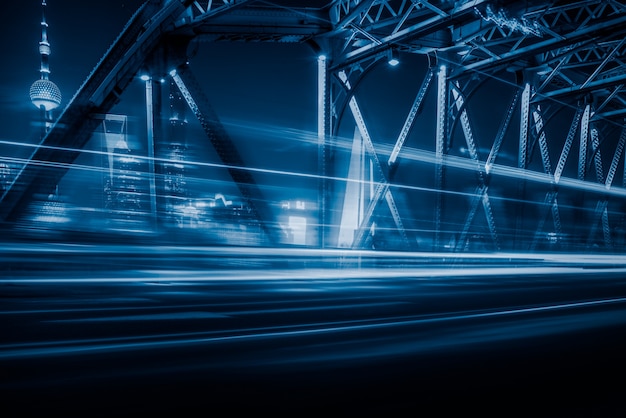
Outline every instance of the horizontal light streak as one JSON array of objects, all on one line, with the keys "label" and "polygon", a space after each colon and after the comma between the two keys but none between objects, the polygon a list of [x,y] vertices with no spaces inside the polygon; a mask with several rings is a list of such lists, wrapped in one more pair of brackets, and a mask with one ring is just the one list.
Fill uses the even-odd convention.
[{"label": "horizontal light streak", "polygon": [[[394,318],[343,321],[295,326],[266,327],[257,329],[233,330],[231,335],[220,335],[214,336],[217,332],[196,333],[197,337],[188,338],[188,334],[171,334],[134,337],[86,340],[80,340],[79,345],[74,341],[64,341],[0,345],[0,359],[11,359],[44,356],[83,354],[111,351],[146,350],[189,345],[254,341],[268,339],[302,337],[325,334],[382,330],[388,328],[415,326],[458,321],[482,319],[495,319],[501,317],[512,317],[522,315],[613,305],[626,304],[626,297],[574,302],[499,310],[458,313],[448,313],[430,316],[410,316]],[[613,321],[626,322],[626,317],[613,317]],[[521,338],[517,335],[509,335],[509,338]],[[583,326],[579,321],[575,321],[579,327]],[[533,322],[541,323],[541,318]],[[459,334],[464,335],[462,329]],[[153,341],[141,341],[151,339]]]},{"label": "horizontal light streak", "polygon": [[626,255],[622,254],[564,253],[536,252],[500,252],[478,253],[422,252],[371,250],[343,249],[330,249],[267,247],[209,246],[129,245],[102,244],[43,243],[31,243],[25,244],[18,242],[14,243],[0,243],[0,254],[5,256],[13,253],[22,254],[30,253],[34,255],[51,253],[84,254],[118,254],[122,255],[137,254],[168,256],[189,255],[218,256],[234,256],[249,257],[253,256],[286,259],[290,257],[321,258],[344,258],[349,261],[360,258],[371,259],[414,260],[451,262],[458,262],[464,260],[476,260],[487,264],[492,261],[521,262],[532,260],[536,261],[557,262],[578,264],[583,263],[620,265],[626,265]]},{"label": "horizontal light streak", "polygon": [[[191,304],[187,303],[174,305],[153,305],[131,306],[112,306],[81,308],[30,309],[26,310],[18,310],[0,311],[0,315],[6,315],[27,314],[31,315],[48,314],[66,314],[79,313],[83,314],[90,313],[108,313],[132,311],[141,311],[145,312],[165,310],[186,309],[221,309],[226,308],[231,310],[236,308],[240,310],[241,307],[254,308],[261,311],[263,306],[278,306],[295,305],[303,301],[300,299],[282,299],[280,300],[235,302]],[[305,299],[307,303],[332,303],[339,301],[362,300],[361,296],[353,296],[351,297],[337,297],[309,298]],[[98,303],[104,303],[101,299]],[[117,298],[112,301],[118,302]],[[175,285],[180,286],[180,282]]]},{"label": "horizontal light streak", "polygon": [[43,322],[60,323],[68,323],[97,322],[109,322],[120,321],[124,322],[129,321],[153,321],[176,320],[212,319],[229,317],[227,314],[220,314],[212,312],[200,311],[191,311],[189,312],[157,313],[149,314],[128,315],[120,316],[98,317],[65,319],[53,320],[47,320]]},{"label": "horizontal light streak", "polygon": [[[513,179],[517,182],[521,180],[541,184],[592,192],[610,196],[626,197],[626,189],[614,186],[608,189],[605,184],[594,183],[571,178],[561,177],[557,185],[553,175],[493,163],[486,168],[491,176],[498,176]],[[335,176],[322,176],[315,174],[264,168],[234,166],[225,164],[195,161],[185,161],[188,166],[211,168],[235,169],[257,173],[312,179],[324,179],[337,182],[345,182],[370,183],[364,181]],[[0,161],[22,164],[28,164],[65,169],[75,168],[84,170],[100,172],[106,171],[106,169],[74,164],[4,157],[0,157]],[[26,144],[13,141],[0,140],[0,144],[14,146],[40,148],[69,152],[78,152],[89,154],[123,157],[128,155],[94,150],[82,150],[63,147],[44,146],[33,144]],[[431,165],[437,165],[436,157],[434,152],[407,147],[404,147],[402,158]],[[476,161],[468,158],[445,155],[443,165],[449,168],[454,168],[476,173]],[[401,189],[430,192],[440,192],[451,194],[472,196],[471,193],[446,190],[440,191],[434,188],[394,183],[390,187]],[[161,163],[180,164],[179,160],[163,158],[150,158],[146,156],[136,155],[137,159],[147,162],[152,161]],[[312,141],[313,135],[306,135],[305,137],[307,142]]]},{"label": "horizontal light streak", "polygon": [[452,265],[439,268],[409,268],[405,267],[393,268],[329,268],[325,269],[321,268],[266,270],[214,270],[208,271],[203,274],[197,273],[189,274],[185,271],[155,270],[139,270],[138,273],[146,273],[148,277],[140,275],[136,277],[92,277],[88,278],[46,277],[17,277],[0,279],[0,284],[46,284],[81,283],[85,284],[94,283],[149,283],[164,282],[179,283],[230,281],[284,281],[313,280],[322,282],[328,280],[336,281],[348,285],[344,280],[349,279],[357,281],[380,279],[420,279],[519,276],[532,275],[585,275],[601,273],[606,274],[626,273],[626,267],[602,267],[595,268],[582,266],[572,267],[555,266],[535,267],[478,267],[458,266]]},{"label": "horizontal light streak", "polygon": [[331,304],[316,306],[283,308],[273,309],[256,309],[250,310],[228,311],[218,313],[202,311],[178,312],[170,313],[146,314],[100,317],[78,318],[54,320],[48,320],[44,322],[65,323],[100,322],[131,321],[174,320],[207,319],[228,318],[238,316],[271,314],[282,313],[307,312],[321,311],[348,310],[367,308],[383,307],[406,304],[409,302],[381,302],[377,303],[353,304],[331,305]]}]

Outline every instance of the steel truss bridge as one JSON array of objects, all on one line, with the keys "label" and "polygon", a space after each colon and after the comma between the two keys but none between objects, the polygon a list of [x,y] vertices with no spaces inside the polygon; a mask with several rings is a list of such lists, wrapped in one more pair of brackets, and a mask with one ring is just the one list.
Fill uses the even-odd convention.
[{"label": "steel truss bridge", "polygon": [[[5,226],[15,225],[36,196],[49,195],[80,154],[102,119],[120,100],[133,79],[147,71],[148,140],[165,136],[160,126],[159,78],[172,79],[248,204],[270,244],[282,243],[272,210],[255,178],[194,74],[189,45],[195,39],[211,42],[307,43],[318,63],[317,116],[318,231],[316,240],[319,247],[380,248],[463,251],[479,247],[490,251],[554,249],[560,251],[621,251],[625,245],[626,180],[623,148],[626,141],[626,1],[505,1],[339,0],[318,2],[231,0],[217,1],[149,0],[135,13],[26,162],[4,188],[0,203],[0,214]],[[400,82],[402,94],[395,97],[385,89],[395,82],[392,72],[379,71],[394,59],[410,67],[411,78]],[[379,109],[393,109],[393,117]]]}]

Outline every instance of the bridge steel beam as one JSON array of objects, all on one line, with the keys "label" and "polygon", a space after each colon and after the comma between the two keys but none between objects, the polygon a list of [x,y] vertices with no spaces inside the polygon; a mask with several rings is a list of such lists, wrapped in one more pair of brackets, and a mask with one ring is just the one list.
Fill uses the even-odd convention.
[{"label": "bridge steel beam", "polygon": [[[318,61],[317,143],[320,247],[332,246],[334,202],[341,201],[333,185],[345,179],[344,169],[335,164],[342,144],[340,124],[350,123],[359,130],[372,164],[372,195],[353,242],[354,249],[368,246],[372,227],[384,213],[391,215],[398,248],[413,249],[416,242],[425,242],[428,249],[449,251],[514,249],[532,251],[541,249],[614,251],[626,247],[626,230],[623,213],[626,206],[626,172],[623,155],[626,97],[623,87],[626,83],[626,4],[622,1],[585,0],[573,2],[563,0],[515,2],[465,1],[452,2],[376,0],[372,1],[335,0],[318,7],[303,7],[297,0],[275,3],[239,0],[214,1],[149,0],[138,10],[25,164],[0,197],[0,218],[8,223],[16,220],[35,196],[49,194],[79,155],[99,121],[90,115],[107,113],[155,51],[174,36],[211,41],[252,41],[308,43],[327,58]],[[391,53],[402,56],[418,55],[428,72],[420,87],[404,83],[414,101],[401,111],[408,116],[389,146],[375,134],[378,114],[366,114],[368,79]],[[239,156],[230,150],[222,158],[245,196],[252,202],[265,231],[276,242],[272,216]],[[214,146],[233,148],[223,131]],[[218,118],[209,117],[208,132],[219,128]],[[374,88],[387,88],[386,80],[379,80]],[[197,111],[201,118],[207,118],[208,107]],[[485,219],[476,216],[482,203]]]},{"label": "bridge steel beam", "polygon": [[243,197],[251,209],[254,216],[267,236],[269,244],[276,246],[281,242],[279,230],[274,221],[275,217],[267,201],[262,194],[254,178],[241,157],[234,143],[227,133],[202,90],[199,83],[188,66],[184,66],[170,72],[170,75],[186,100],[191,110],[197,118],[215,150],[239,189]]},{"label": "bridge steel beam", "polygon": [[35,195],[47,195],[53,191],[59,181],[70,168],[100,122],[93,114],[106,114],[119,100],[121,94],[133,79],[143,64],[146,57],[157,48],[165,32],[173,27],[175,20],[192,1],[188,0],[163,2],[156,0],[150,0],[140,7],[110,48],[83,84],[30,157],[28,161],[20,170],[0,199],[0,218],[6,222],[14,222],[19,218]]}]

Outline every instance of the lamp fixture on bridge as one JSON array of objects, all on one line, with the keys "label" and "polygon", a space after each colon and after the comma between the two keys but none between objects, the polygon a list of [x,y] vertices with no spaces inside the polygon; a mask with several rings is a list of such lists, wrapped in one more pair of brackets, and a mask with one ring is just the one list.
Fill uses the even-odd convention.
[{"label": "lamp fixture on bridge", "polygon": [[388,52],[388,64],[392,66],[396,66],[400,63],[399,56],[397,50],[392,48]]}]

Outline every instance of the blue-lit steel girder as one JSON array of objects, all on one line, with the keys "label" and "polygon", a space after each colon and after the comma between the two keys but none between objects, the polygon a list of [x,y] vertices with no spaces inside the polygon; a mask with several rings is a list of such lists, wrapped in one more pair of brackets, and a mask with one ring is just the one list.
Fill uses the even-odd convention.
[{"label": "blue-lit steel girder", "polygon": [[[414,124],[415,118],[423,108],[423,102],[435,72],[430,67],[425,77],[414,101],[410,109],[404,124],[397,139],[389,158],[387,164],[391,169],[396,167],[397,158],[405,142],[408,135]],[[391,172],[389,177],[392,177]]]},{"label": "blue-lit steel girder", "polygon": [[566,163],[580,123],[581,119],[583,115],[583,109],[579,106],[571,124],[561,153],[554,174],[554,180],[556,184],[558,184],[563,172]]},{"label": "blue-lit steel girder", "polygon": [[434,250],[440,247],[443,205],[443,194],[445,170],[444,160],[447,149],[448,115],[448,90],[447,67],[441,64],[437,76],[436,128],[435,149],[435,184],[434,188],[436,193],[434,228]]},{"label": "blue-lit steel girder", "polygon": [[[535,238],[530,249],[534,250],[543,232],[543,227],[548,213],[552,214],[555,236],[555,240],[558,244],[561,234],[561,227],[560,216],[557,198],[558,194],[555,181],[551,185],[551,190],[547,192],[544,201],[544,206],[546,206],[546,215],[540,218],[540,222],[535,234]],[[532,111],[533,119],[541,156],[543,169],[546,174],[553,177],[552,169],[543,119],[541,109],[538,104]]]},{"label": "blue-lit steel girder", "polygon": [[622,116],[623,98],[620,90],[624,80],[624,58],[626,54],[626,44],[624,40],[626,5],[622,2],[596,0],[569,2],[558,0],[549,4],[545,2],[528,2],[519,6],[512,4],[501,4],[489,13],[482,7],[476,8],[483,21],[483,25],[473,24],[477,29],[473,32],[462,27],[453,27],[453,49],[461,54],[458,65],[454,66],[453,77],[472,75],[490,76],[503,69],[520,70],[535,74],[538,79],[533,102],[549,100],[576,101],[587,95],[593,96],[597,102],[602,102],[603,114],[597,113],[595,118],[613,118]]},{"label": "blue-lit steel girder", "polygon": [[584,110],[581,122],[579,153],[578,168],[578,180],[585,180],[586,173],[587,169],[587,152],[589,133],[589,127],[591,110],[591,106],[587,104]]},{"label": "blue-lit steel girder", "polygon": [[[586,19],[580,21],[574,20],[566,13],[558,13],[558,17],[551,15],[554,19],[551,23],[544,20],[551,17],[546,16],[551,9],[538,10],[543,13],[544,23],[540,26],[545,29],[546,37],[537,37],[537,42],[525,43],[521,42],[523,36],[523,32],[517,37],[510,37],[509,42],[513,41],[514,45],[505,52],[499,54],[494,52],[493,56],[483,59],[478,59],[473,62],[464,65],[458,69],[459,74],[475,71],[483,72],[507,65],[521,58],[563,48],[597,34],[606,34],[609,27],[614,31],[609,36],[618,36],[623,29],[623,25],[626,20],[626,15],[621,14],[613,15],[614,10],[602,6],[601,2],[595,1],[596,4],[600,3],[600,8]],[[550,27],[561,26],[566,29],[559,33],[553,32]],[[483,49],[488,49],[490,39],[483,44]],[[575,6],[574,11],[579,11],[581,6]],[[515,43],[516,39],[520,41]]]},{"label": "blue-lit steel girder", "polygon": [[[449,27],[454,24],[462,24],[475,19],[475,9],[489,1],[478,0],[471,2],[461,2],[446,4],[444,8],[439,8],[429,2],[416,2],[423,6],[427,3],[429,7],[414,7],[408,2],[397,2],[385,1],[368,3],[367,7],[357,8],[346,15],[350,22],[359,22],[358,27],[353,29],[357,34],[346,47],[337,55],[334,65],[337,69],[346,67],[384,52],[395,44],[405,50],[418,53],[427,53],[452,46],[449,39]],[[348,27],[348,23],[342,24],[342,17],[334,19],[338,22],[338,27]],[[369,7],[375,5],[380,7]]]},{"label": "blue-lit steel girder", "polygon": [[615,151],[611,164],[608,171],[605,183],[607,190],[611,188],[614,180],[621,157],[623,153],[626,142],[626,124],[622,129]]},{"label": "blue-lit steel girder", "polygon": [[477,187],[474,192],[472,198],[468,212],[457,242],[455,249],[457,251],[464,251],[468,250],[469,244],[467,237],[469,231],[476,214],[479,205],[485,192],[486,192],[485,187]]},{"label": "blue-lit steel girder", "polygon": [[177,28],[175,32],[186,35],[192,34],[204,41],[226,41],[300,43],[309,41],[318,36],[325,36],[332,29],[327,10],[321,8],[307,7],[300,5],[291,6],[286,2],[268,4],[266,1],[228,0],[223,2],[207,1],[195,1],[185,14],[177,22]]},{"label": "blue-lit steel girder", "polygon": [[[602,193],[602,189],[610,192],[623,150],[626,136],[623,131],[619,139],[614,145],[614,152],[608,172],[604,173],[601,144],[606,142],[600,139],[600,133],[595,121],[592,123],[593,111],[591,104],[585,104],[576,110],[567,135],[563,143],[559,159],[553,174],[549,158],[549,145],[556,141],[548,141],[545,135],[545,127],[539,105],[533,109],[534,126],[542,159],[542,166],[545,173],[553,178],[551,191],[547,192],[542,206],[544,215],[540,219],[530,250],[534,250],[544,236],[543,228],[546,217],[551,212],[554,222],[554,232],[552,240],[559,245],[569,232],[563,224],[558,196],[562,193],[560,185],[563,180],[563,175],[568,157],[580,124],[579,156],[577,167],[577,177],[579,182],[589,184],[594,183],[599,186],[593,195],[589,195],[586,199],[592,199],[597,196],[597,201],[595,209],[578,207],[579,214],[575,215],[577,220],[588,219],[571,228],[579,234],[586,234],[585,245],[588,250],[595,250],[600,249],[612,251],[615,243],[611,224],[616,223],[609,209],[609,205],[612,199],[608,194]],[[594,169],[593,180],[588,179],[588,171]],[[599,227],[603,233],[600,242],[597,237]]]},{"label": "blue-lit steel girder", "polygon": [[321,54],[318,58],[317,79],[318,83],[317,90],[317,115],[318,121],[317,125],[318,155],[318,173],[319,177],[318,192],[318,244],[321,249],[327,247],[327,225],[329,222],[328,216],[329,194],[329,182],[327,178],[329,173],[328,167],[329,153],[329,141],[331,129],[330,110],[330,84],[328,80],[327,56]]},{"label": "blue-lit steel girder", "polygon": [[355,236],[354,246],[360,248],[364,246],[368,236],[375,211],[383,197],[384,197],[391,212],[392,216],[405,244],[408,244],[408,238],[405,233],[403,224],[389,186],[389,181],[393,180],[394,175],[397,164],[397,159],[417,116],[422,108],[424,98],[428,90],[434,73],[430,69],[426,75],[411,107],[388,160],[387,165],[389,175],[387,179],[378,183],[372,198],[365,212],[362,223]]},{"label": "blue-lit steel girder", "polygon": [[[405,245],[408,245],[408,240],[402,220],[399,214],[393,197],[389,189],[387,180],[365,122],[364,118],[354,95],[351,95],[349,102],[349,106],[372,163],[379,184],[375,193],[370,201],[363,220],[356,233],[352,246],[354,248],[363,248],[367,235],[371,229],[372,216],[376,206],[380,200],[384,197],[387,203],[397,229]],[[349,81],[345,72],[340,72],[339,77],[344,83],[346,89],[350,90],[351,86]]]},{"label": "blue-lit steel girder", "polygon": [[[328,11],[332,29],[319,37],[337,38],[329,52],[330,78],[339,71],[364,71],[360,65],[385,53],[391,48],[418,53],[447,51],[441,57],[454,77],[462,77],[467,69],[473,76],[484,78],[507,65],[513,70],[521,68],[537,75],[517,96],[520,103],[520,122],[517,166],[521,190],[514,196],[530,209],[537,205],[552,213],[557,237],[564,228],[559,206],[561,189],[574,185],[595,191],[601,159],[595,152],[590,161],[596,168],[596,178],[592,183],[586,179],[589,165],[587,145],[594,146],[589,123],[620,116],[622,74],[615,67],[620,66],[624,48],[619,36],[624,7],[619,3],[594,1],[574,2],[556,1],[548,7],[544,2],[528,2],[524,5],[503,4],[503,11],[509,13],[505,19],[486,12],[489,2],[459,3],[452,7],[421,1],[408,2],[339,0],[332,2]],[[438,95],[435,147],[433,163],[436,167],[434,189],[440,191],[435,204],[435,248],[441,248],[439,237],[446,214],[442,209],[447,190],[444,179],[450,135],[446,128],[449,108],[447,93]],[[554,98],[578,98],[571,108],[576,108],[581,94],[592,94],[598,112],[578,110],[565,138],[548,138],[548,128],[542,114]],[[477,173],[482,173],[485,186],[498,171],[497,156],[507,130],[501,128],[491,147],[491,151],[482,170],[480,159],[472,157],[472,141],[467,143]],[[546,193],[545,205],[527,200],[524,184],[544,183],[552,189]],[[569,177],[568,159],[579,125],[581,139],[579,149],[578,181]],[[354,93],[350,91],[332,95],[329,115],[331,123],[341,118],[340,94],[348,104]],[[541,159],[542,181],[535,176],[531,162],[533,147],[529,145],[529,136],[536,140]],[[386,193],[392,176],[390,171],[385,182],[378,184],[373,194],[376,198],[371,212]],[[479,187],[469,213],[482,201],[487,214],[490,205]],[[502,125],[508,127],[515,114],[513,102],[502,120]],[[388,161],[395,161],[404,145],[399,137]],[[550,156],[556,146],[563,146],[554,168]],[[460,117],[461,125],[470,126],[470,112]],[[487,222],[494,228],[500,217],[492,213]],[[594,67],[579,75],[577,71],[586,64]],[[525,34],[523,24],[531,24],[530,31]],[[364,139],[366,146],[370,144],[367,134]],[[518,217],[528,215],[522,210]],[[451,37],[443,36],[448,31]]]},{"label": "blue-lit steel girder", "polygon": [[487,176],[489,176],[491,168],[495,163],[504,139],[510,125],[512,119],[517,108],[517,104],[520,99],[521,92],[517,91],[514,96],[509,106],[505,117],[502,121],[485,164],[485,172]]},{"label": "blue-lit steel girder", "polygon": [[200,24],[223,13],[232,11],[239,7],[251,2],[248,0],[224,0],[220,1],[206,0],[202,1],[194,0],[183,16],[178,19],[177,26],[189,25],[195,27]]},{"label": "blue-lit steel girder", "polygon": [[[493,213],[488,193],[488,186],[486,177],[485,166],[480,162],[478,152],[468,114],[465,105],[465,101],[461,92],[458,80],[451,89],[453,99],[457,112],[459,112],[458,118],[460,121],[470,157],[475,164],[477,177],[479,185],[478,189],[480,192],[480,200],[483,204],[485,214],[491,236],[496,250],[500,250],[500,245]],[[465,231],[469,229],[469,225],[473,219],[473,215],[467,218],[466,223],[463,229]],[[475,213],[475,209],[471,208],[470,213]]]},{"label": "blue-lit steel girder", "polygon": [[13,222],[21,215],[34,196],[40,194],[47,195],[53,191],[58,183],[74,162],[100,122],[92,114],[106,114],[119,100],[121,94],[144,63],[146,58],[158,47],[165,31],[171,29],[175,20],[191,2],[190,0],[164,2],[156,0],[150,0],[138,9],[121,33],[66,107],[53,126],[30,157],[28,162],[20,171],[0,199],[0,218],[8,222]]},{"label": "blue-lit steel girder", "polygon": [[552,175],[552,168],[546,135],[544,127],[543,119],[541,111],[540,106],[536,106],[532,113],[534,121],[535,128],[541,156],[543,168],[545,173]]},{"label": "blue-lit steel girder", "polygon": [[518,167],[525,170],[527,166],[528,148],[528,127],[530,119],[530,102],[531,86],[527,83],[524,87],[522,94],[520,118],[519,148],[518,155]]},{"label": "blue-lit steel girder", "polygon": [[281,243],[279,228],[276,226],[275,217],[249,170],[248,170],[235,145],[227,133],[203,92],[198,81],[186,65],[171,72],[170,75],[186,100],[191,110],[197,118],[219,157],[226,167],[230,175],[239,189],[241,194],[251,209],[254,217],[259,223],[266,235],[270,244],[277,245]]},{"label": "blue-lit steel girder", "polygon": [[145,81],[146,85],[146,105],[147,141],[149,172],[150,194],[150,208],[154,227],[157,227],[158,215],[156,177],[157,171],[155,161],[155,152],[157,140],[162,133],[159,125],[161,102],[160,104],[161,89],[160,82],[150,78]]},{"label": "blue-lit steel girder", "polygon": [[[520,124],[518,154],[518,169],[526,170],[528,165],[529,155],[528,147],[530,126],[531,122],[531,99],[532,87],[530,83],[526,82],[521,94],[520,113]],[[516,214],[516,235],[524,229],[523,224],[524,212],[527,206],[525,199],[527,183],[523,180],[519,183],[518,190],[518,195],[521,199],[520,212]],[[530,245],[530,249],[534,250],[536,246],[543,228],[547,214],[540,217],[539,224],[534,234],[534,238]],[[553,190],[545,195],[544,206],[550,207],[556,198],[556,194]],[[544,134],[543,127],[537,127],[538,134]],[[544,158],[543,163],[544,173],[546,170],[546,162]],[[536,122],[542,120],[539,118],[533,118]],[[542,154],[547,151],[544,149]],[[541,147],[545,148],[545,144]]]},{"label": "blue-lit steel girder", "polygon": [[[595,235],[597,226],[600,221],[602,227],[604,243],[605,248],[612,249],[612,242],[609,222],[608,209],[608,199],[604,197],[597,202],[596,210],[592,222],[592,226],[588,240],[588,245],[590,246],[594,244],[593,240]],[[596,178],[598,183],[602,184],[604,183],[608,190],[610,188],[610,184],[605,183],[598,131],[594,126],[590,130],[590,136],[592,148],[593,162],[595,168]]]},{"label": "blue-lit steel girder", "polygon": [[593,156],[594,165],[595,169],[597,182],[601,184],[604,183],[604,173],[601,153],[598,130],[594,126],[591,130],[591,140]]},{"label": "blue-lit steel girder", "polygon": [[[543,168],[546,174],[554,178],[552,168],[543,119],[540,105],[537,105],[533,111],[533,116],[536,134],[539,145]],[[556,181],[551,184],[551,190],[546,193],[546,197],[544,203],[547,207],[547,212],[552,214],[555,235],[555,241],[559,243],[562,231],[557,197],[558,193]],[[539,237],[543,229],[545,217],[542,217],[530,250],[534,250]],[[564,148],[564,150],[567,146],[567,141]]]},{"label": "blue-lit steel girder", "polygon": [[[626,187],[626,173],[618,173],[625,140],[606,127],[622,126],[626,103],[623,88],[626,81],[625,3],[617,1],[498,2],[502,14],[491,1],[453,2],[375,0],[371,1],[340,0],[304,6],[295,0],[275,3],[248,0],[204,1],[152,1],[143,5],[90,76],[18,176],[3,192],[0,209],[3,220],[15,220],[35,194],[47,195],[67,171],[99,122],[90,120],[90,113],[105,113],[118,100],[139,69],[151,67],[151,57],[176,36],[213,41],[307,42],[317,45],[327,58],[318,62],[318,103],[319,247],[328,246],[332,219],[330,182],[335,181],[333,144],[344,109],[351,111],[372,164],[372,192],[354,243],[361,248],[369,237],[381,202],[384,198],[404,244],[410,242],[403,227],[424,214],[411,204],[397,208],[393,195],[407,199],[413,186],[434,196],[433,249],[443,248],[444,232],[457,236],[456,250],[464,249],[478,205],[482,204],[493,241],[503,248],[537,248],[542,245],[546,217],[552,215],[557,243],[567,234],[596,245],[597,228],[601,224],[603,237],[600,244],[609,249],[616,244],[610,226],[614,226],[625,188],[613,186],[620,174]],[[430,104],[424,97],[434,73],[427,74],[385,165],[381,163],[386,148],[375,146],[354,96],[359,79],[390,50],[419,54],[432,53],[444,67],[437,74],[437,97]],[[480,107],[474,109],[457,82],[467,77],[484,81],[489,77],[517,86],[514,98],[502,118],[497,136],[485,138],[480,129]],[[398,159],[405,158],[410,165],[411,156],[434,167],[434,178],[414,180],[420,184],[398,184],[393,181]],[[404,144],[422,106],[432,106],[434,138],[421,138],[415,149]],[[471,158],[453,156],[451,124],[455,111]],[[470,195],[469,211],[461,221],[452,217],[457,197]],[[559,125],[546,116],[553,106],[562,107],[567,124]],[[502,239],[514,211],[517,239],[513,244]],[[517,161],[501,162],[500,149],[517,145]],[[246,180],[237,181],[252,201],[264,201]],[[245,173],[244,163],[224,150],[226,163]],[[272,223],[267,208],[256,208],[262,223]],[[614,152],[609,170],[604,174],[602,155]],[[505,214],[491,209],[495,201],[513,209]],[[478,143],[492,150],[484,163]],[[343,71],[351,86],[336,77]],[[454,190],[455,184],[465,181],[463,190]],[[570,156],[578,148],[578,165]],[[519,118],[519,134],[511,134]],[[538,148],[541,164],[532,155]],[[503,176],[512,182],[496,184]],[[445,178],[451,173],[467,178]],[[488,106],[500,106],[499,98]],[[513,136],[520,144],[509,142]]]}]

